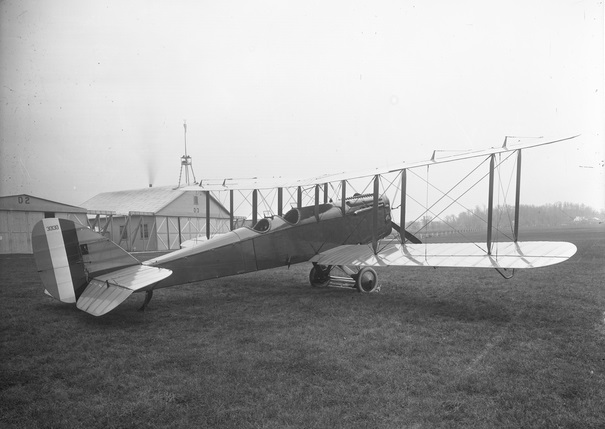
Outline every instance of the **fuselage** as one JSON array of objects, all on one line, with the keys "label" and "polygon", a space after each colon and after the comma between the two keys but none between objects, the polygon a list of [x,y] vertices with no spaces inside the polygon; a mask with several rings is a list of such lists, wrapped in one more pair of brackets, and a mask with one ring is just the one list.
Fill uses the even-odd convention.
[{"label": "fuselage", "polygon": [[154,289],[198,281],[284,266],[308,261],[314,255],[344,244],[364,244],[387,236],[391,231],[390,205],[387,197],[381,197],[376,211],[376,230],[373,232],[373,196],[358,196],[346,200],[344,206],[339,202],[323,204],[292,209],[284,215],[261,219],[251,228],[243,227],[215,237],[192,247],[185,248],[144,262],[144,265],[170,269],[174,274],[155,285]]}]

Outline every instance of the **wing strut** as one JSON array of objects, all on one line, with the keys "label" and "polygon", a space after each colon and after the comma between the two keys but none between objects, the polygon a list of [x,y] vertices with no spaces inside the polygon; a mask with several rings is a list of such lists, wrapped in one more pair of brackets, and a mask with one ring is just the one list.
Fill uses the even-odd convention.
[{"label": "wing strut", "polygon": [[487,223],[487,254],[491,256],[492,243],[493,203],[494,174],[495,156],[493,153],[490,157],[489,184],[488,204]]},{"label": "wing strut", "polygon": [[[229,217],[230,215],[230,231],[232,231],[235,229],[234,220],[234,192],[231,188],[231,190],[229,190],[230,206],[229,213],[230,211]],[[283,188],[279,188],[280,190]]]},{"label": "wing strut", "polygon": [[346,180],[342,180],[341,183],[341,190],[342,194],[341,199],[341,204],[342,216],[345,217],[346,215]]},{"label": "wing strut", "polygon": [[283,189],[282,187],[278,187],[277,189],[278,207],[278,216],[283,216]]},{"label": "wing strut", "polygon": [[377,253],[378,239],[378,232],[377,234],[378,226],[378,210],[379,188],[379,174],[374,177],[373,201],[372,220],[372,247],[375,255]]},{"label": "wing strut", "polygon": [[252,193],[252,220],[253,220],[252,224],[255,226],[258,220],[258,190],[254,189]]},{"label": "wing strut", "polygon": [[[401,195],[400,218],[400,225],[402,225],[405,231],[406,204],[407,169],[403,169],[401,179]],[[403,234],[402,235],[398,225],[396,229],[400,234],[401,243],[404,244],[407,237]]]},{"label": "wing strut", "polygon": [[[206,210],[205,217],[206,237],[209,241],[211,235],[210,216],[210,191],[207,191],[205,196]],[[179,232],[179,236],[180,238],[181,231],[180,229]]]},{"label": "wing strut", "polygon": [[314,188],[315,192],[314,209],[314,215],[316,219],[317,222],[319,222],[319,200],[320,188],[318,184],[316,184]]},{"label": "wing strut", "polygon": [[518,242],[519,224],[520,197],[521,170],[521,148],[517,152],[517,164],[516,189],[515,204],[514,225],[514,229],[513,234],[514,242]]}]

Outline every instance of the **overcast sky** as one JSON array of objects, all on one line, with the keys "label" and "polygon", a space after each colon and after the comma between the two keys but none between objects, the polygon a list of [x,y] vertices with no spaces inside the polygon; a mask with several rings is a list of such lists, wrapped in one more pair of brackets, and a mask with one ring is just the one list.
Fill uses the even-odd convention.
[{"label": "overcast sky", "polygon": [[88,1],[84,0],[22,1],[5,0],[0,3],[1,136],[0,195],[28,194],[77,205],[101,192],[177,184],[183,151],[183,119],[187,119],[187,143],[197,178],[271,176],[304,177],[430,158],[433,149],[478,149],[501,145],[505,135],[561,137],[582,134],[578,139],[524,152],[522,202],[532,204],[568,201],[605,209],[605,139],[603,2],[594,0],[444,1]]}]

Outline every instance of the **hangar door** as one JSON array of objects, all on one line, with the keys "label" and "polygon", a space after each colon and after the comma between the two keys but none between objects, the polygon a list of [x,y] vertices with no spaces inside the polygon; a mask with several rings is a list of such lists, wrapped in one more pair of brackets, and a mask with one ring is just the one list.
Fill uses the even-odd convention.
[{"label": "hangar door", "polygon": [[31,232],[35,224],[44,218],[44,213],[38,212],[2,211],[0,214],[0,254],[25,253],[32,254]]}]

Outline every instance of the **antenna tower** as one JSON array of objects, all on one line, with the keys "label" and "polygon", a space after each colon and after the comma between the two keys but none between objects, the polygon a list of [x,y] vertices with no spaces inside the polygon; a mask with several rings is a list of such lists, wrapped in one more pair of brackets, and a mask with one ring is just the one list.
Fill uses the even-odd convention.
[{"label": "antenna tower", "polygon": [[185,185],[189,186],[190,184],[189,174],[189,170],[191,170],[191,174],[193,178],[193,184],[197,184],[194,171],[193,170],[191,157],[187,153],[187,141],[186,137],[187,129],[186,120],[184,120],[184,142],[185,152],[181,159],[181,166],[179,178],[179,182],[177,187],[180,187],[183,174],[183,168],[185,171]]}]

